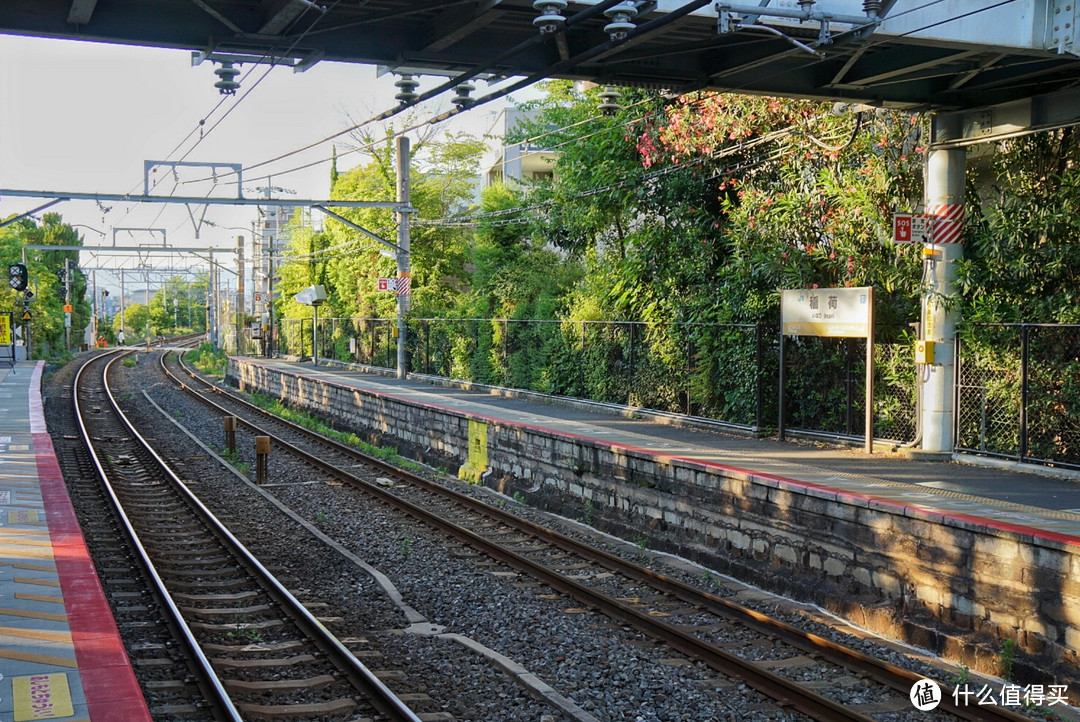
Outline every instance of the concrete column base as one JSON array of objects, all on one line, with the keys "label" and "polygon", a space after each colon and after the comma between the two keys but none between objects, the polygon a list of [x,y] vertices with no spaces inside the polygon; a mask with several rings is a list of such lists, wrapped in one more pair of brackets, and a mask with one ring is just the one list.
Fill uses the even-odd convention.
[{"label": "concrete column base", "polygon": [[899,452],[901,456],[914,460],[936,462],[947,462],[952,461],[952,451],[934,451],[915,448],[900,448]]}]

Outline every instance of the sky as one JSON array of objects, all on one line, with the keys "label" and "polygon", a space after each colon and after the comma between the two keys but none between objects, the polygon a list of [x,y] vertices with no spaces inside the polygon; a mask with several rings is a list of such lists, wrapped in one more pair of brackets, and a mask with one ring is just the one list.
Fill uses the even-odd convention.
[{"label": "sky", "polygon": [[[143,192],[143,160],[167,160],[253,165],[321,140],[396,105],[393,75],[377,78],[374,66],[321,62],[302,74],[276,66],[261,80],[269,66],[243,65],[240,90],[221,104],[212,63],[192,67],[191,52],[96,43],[0,35],[0,218],[41,206],[47,199],[5,196],[2,189],[124,194]],[[163,228],[169,245],[180,247],[235,247],[236,235],[250,236],[254,207],[210,206],[200,230],[198,239],[188,209],[181,205],[110,203],[100,206],[95,201],[70,201],[51,207],[83,235],[85,245],[112,245],[114,228]],[[292,198],[325,199],[329,196],[329,162],[294,172],[287,171],[331,156],[331,142],[244,175],[245,197],[256,197],[258,187],[276,186],[296,191]],[[152,178],[154,195],[235,196],[236,184],[213,186],[209,168],[178,168],[179,187],[171,170],[162,167]],[[504,103],[497,100],[464,113],[438,127],[481,135],[489,131]],[[118,231],[116,245],[161,244],[162,234],[149,231]],[[422,104],[415,118],[424,120],[452,107],[446,94]],[[341,155],[355,142],[346,137],[336,139],[340,171],[363,161],[362,154]],[[420,92],[443,81],[423,77]],[[203,140],[186,155],[198,137],[201,118]],[[480,82],[475,97],[488,91]],[[204,207],[191,208],[198,220]]]}]

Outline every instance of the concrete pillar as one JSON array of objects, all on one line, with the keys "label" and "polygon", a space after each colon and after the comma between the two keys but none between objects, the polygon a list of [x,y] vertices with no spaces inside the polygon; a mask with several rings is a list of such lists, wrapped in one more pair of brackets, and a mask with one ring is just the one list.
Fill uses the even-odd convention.
[{"label": "concrete pillar", "polygon": [[926,278],[928,286],[922,301],[922,323],[923,339],[934,342],[934,362],[923,367],[922,450],[926,452],[951,453],[954,445],[954,393],[956,381],[955,348],[955,327],[959,319],[959,311],[955,305],[958,295],[955,279],[955,263],[963,257],[962,235],[964,214],[965,149],[940,146],[961,137],[962,128],[960,115],[935,115],[932,120],[932,139],[925,165],[925,199],[926,213],[934,217],[932,242],[926,245],[926,262],[929,266]]}]

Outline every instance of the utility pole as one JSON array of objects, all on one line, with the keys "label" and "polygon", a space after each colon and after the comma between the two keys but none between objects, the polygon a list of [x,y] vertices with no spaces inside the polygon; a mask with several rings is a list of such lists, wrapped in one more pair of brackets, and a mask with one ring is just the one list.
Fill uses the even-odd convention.
[{"label": "utility pole", "polygon": [[268,358],[273,358],[274,354],[275,306],[274,308],[274,275],[275,271],[274,254],[274,236],[270,235],[267,239],[267,292],[266,303],[268,310],[268,325],[265,332],[266,338],[266,354]]},{"label": "utility pole", "polygon": [[144,271],[145,277],[146,303],[147,316],[145,330],[145,338],[148,351],[151,342],[150,337],[151,332],[150,317],[150,302],[151,298],[150,293],[149,268],[148,266]]},{"label": "utility pole", "polygon": [[96,279],[96,268],[92,272],[93,311],[91,327],[93,332],[92,337],[93,344],[95,345],[99,336],[99,331],[98,327],[99,319],[99,307],[97,286]]},{"label": "utility pole", "polygon": [[120,274],[121,291],[120,298],[120,329],[122,332],[125,328],[125,272],[121,267]]},{"label": "utility pole", "polygon": [[216,349],[218,345],[217,326],[216,319],[217,305],[216,264],[213,257],[213,249],[209,251],[210,265],[210,269],[207,281],[207,299],[206,314],[207,318],[206,323],[210,343]]},{"label": "utility pole", "polygon": [[236,316],[236,346],[235,353],[240,356],[241,350],[242,335],[244,323],[243,322],[245,310],[245,272],[244,249],[244,236],[237,236],[237,266],[238,270],[237,283]]},{"label": "utility pole", "polygon": [[72,271],[70,258],[65,259],[65,276],[64,280],[65,288],[65,349],[69,353],[71,349],[71,311],[72,307],[71,302],[71,279]]},{"label": "utility pole", "polygon": [[397,378],[403,379],[406,375],[406,328],[405,317],[410,308],[411,292],[410,231],[410,141],[405,135],[398,137],[397,148],[397,202],[404,205],[398,209],[397,260],[397,302]]}]

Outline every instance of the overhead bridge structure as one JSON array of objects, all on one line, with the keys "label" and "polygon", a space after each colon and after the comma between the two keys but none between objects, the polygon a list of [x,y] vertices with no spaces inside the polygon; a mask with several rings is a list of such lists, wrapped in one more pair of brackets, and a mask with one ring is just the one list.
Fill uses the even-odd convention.
[{"label": "overhead bridge structure", "polygon": [[[711,2],[704,0],[606,0],[599,2],[508,0],[421,1],[409,0],[6,0],[0,4],[0,32],[191,50],[196,61],[280,63],[301,70],[323,60],[379,65],[396,72],[488,77],[529,76],[582,79],[618,86],[645,86],[677,92],[706,89],[841,100],[908,109],[963,110],[1037,98],[1043,100],[1009,110],[1010,125],[1025,120],[1042,124],[1063,120],[1044,106],[1062,106],[1053,93],[1072,90],[1080,73],[1077,2],[1070,0],[754,0]],[[972,121],[983,134],[993,128],[994,119],[985,115]]]}]

